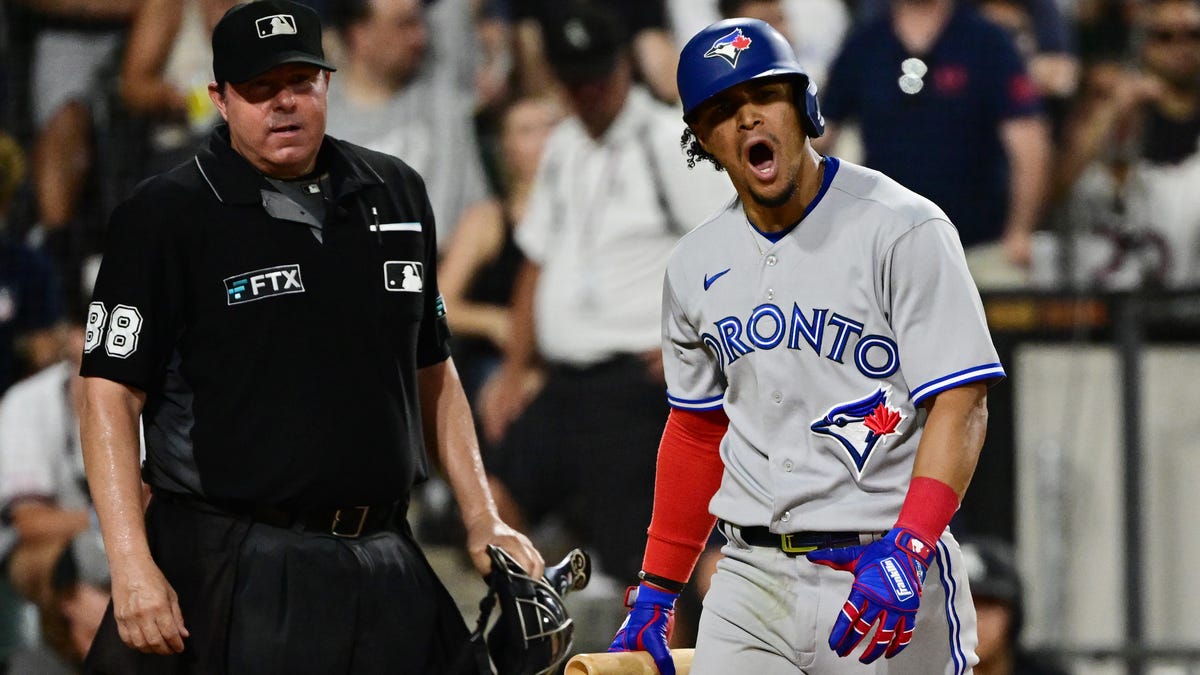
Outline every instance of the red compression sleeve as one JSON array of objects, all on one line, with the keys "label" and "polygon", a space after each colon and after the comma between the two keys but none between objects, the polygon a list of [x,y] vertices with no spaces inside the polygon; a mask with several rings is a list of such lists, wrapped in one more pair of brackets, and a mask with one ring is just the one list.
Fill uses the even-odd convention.
[{"label": "red compression sleeve", "polygon": [[945,530],[959,505],[958,495],[948,484],[934,478],[919,476],[912,479],[896,525],[911,530],[927,542],[936,542]]},{"label": "red compression sleeve", "polygon": [[719,454],[719,444],[730,422],[723,410],[709,411],[689,411],[673,409],[670,413],[659,448],[653,509],[643,567],[645,573],[687,583],[717,519],[708,512],[708,503],[719,487],[723,471],[723,464]]}]

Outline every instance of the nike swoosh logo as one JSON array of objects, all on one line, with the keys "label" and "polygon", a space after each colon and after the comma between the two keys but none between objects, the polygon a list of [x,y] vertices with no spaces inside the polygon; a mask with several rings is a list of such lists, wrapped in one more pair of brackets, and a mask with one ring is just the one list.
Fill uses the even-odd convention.
[{"label": "nike swoosh logo", "polygon": [[707,291],[714,282],[722,276],[729,272],[731,268],[726,268],[726,269],[715,274],[710,276],[706,274],[704,280],[704,290]]}]

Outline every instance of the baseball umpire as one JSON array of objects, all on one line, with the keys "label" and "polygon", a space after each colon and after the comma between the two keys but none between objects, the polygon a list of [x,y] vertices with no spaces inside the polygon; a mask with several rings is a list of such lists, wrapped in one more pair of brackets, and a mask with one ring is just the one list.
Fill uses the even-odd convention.
[{"label": "baseball umpire", "polygon": [[809,141],[824,128],[813,85],[783,38],[764,22],[734,18],[709,26],[692,38],[682,51],[678,74],[690,156],[720,163],[739,195],[729,206],[682,239],[670,258],[664,285],[663,349],[671,411],[659,452],[654,507],[639,588],[611,649],[650,650],[663,673],[674,673],[665,640],[675,599],[689,577],[714,520],[728,541],[703,604],[693,674],[968,673],[976,659],[974,614],[957,544],[947,528],[973,473],[986,429],[986,387],[1003,376],[955,229],[937,206],[875,171],[815,153]]},{"label": "baseball umpire", "polygon": [[[284,0],[263,0],[231,8],[214,29],[211,98],[225,120],[194,159],[146,182],[112,213],[105,256],[89,311],[82,372],[86,378],[82,428],[85,463],[111,566],[113,601],[88,659],[89,671],[100,673],[455,673],[469,634],[461,616],[412,539],[404,518],[410,489],[430,471],[425,448],[434,449],[463,512],[470,552],[480,573],[490,570],[487,544],[500,545],[536,577],[544,564],[526,538],[500,521],[486,485],[467,404],[447,347],[448,332],[437,284],[434,218],[421,178],[400,160],[325,136],[326,92],[333,67],[324,59],[318,16],[305,6]],[[144,421],[147,456],[141,475],[153,492],[144,516],[137,453],[139,417]]]}]

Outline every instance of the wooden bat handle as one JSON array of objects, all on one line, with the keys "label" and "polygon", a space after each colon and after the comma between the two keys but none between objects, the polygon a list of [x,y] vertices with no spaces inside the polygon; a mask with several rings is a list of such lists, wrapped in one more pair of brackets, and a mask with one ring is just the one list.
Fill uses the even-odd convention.
[{"label": "wooden bat handle", "polygon": [[[566,665],[565,675],[659,675],[649,652],[629,652],[597,653],[579,654],[571,658]],[[677,675],[688,675],[693,658],[694,649],[672,649],[671,653],[675,663]]]}]

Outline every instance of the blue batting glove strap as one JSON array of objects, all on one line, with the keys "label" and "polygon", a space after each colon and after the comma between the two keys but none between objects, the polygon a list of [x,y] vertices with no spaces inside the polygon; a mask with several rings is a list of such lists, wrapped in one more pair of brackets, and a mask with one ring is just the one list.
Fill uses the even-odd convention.
[{"label": "blue batting glove strap", "polygon": [[831,632],[828,645],[841,657],[850,654],[878,622],[878,628],[871,643],[860,658],[862,663],[871,663],[880,657],[890,658],[904,649],[911,639],[926,572],[936,552],[935,547],[908,529],[894,527],[881,539],[866,546],[819,550],[806,554],[810,561],[854,574],[855,578],[848,598]]},{"label": "blue batting glove strap", "polygon": [[674,618],[674,604],[679,595],[644,584],[635,588],[631,586],[626,596],[626,606],[630,608],[630,612],[615,636],[609,648],[608,652],[633,651],[645,651],[650,653],[661,675],[675,675],[675,668],[668,646],[668,638]]}]

